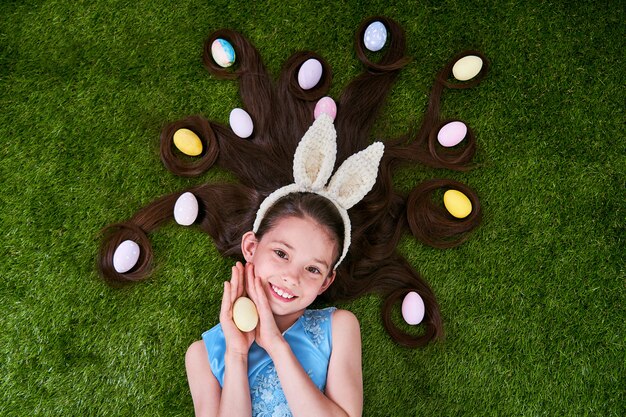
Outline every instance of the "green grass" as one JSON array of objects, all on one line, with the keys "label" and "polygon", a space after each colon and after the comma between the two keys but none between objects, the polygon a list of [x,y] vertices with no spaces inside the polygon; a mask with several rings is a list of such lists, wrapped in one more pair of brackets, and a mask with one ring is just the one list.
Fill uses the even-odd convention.
[{"label": "green grass", "polygon": [[418,351],[395,346],[383,330],[379,316],[380,299],[370,296],[342,306],[355,312],[362,324],[366,416],[546,415],[621,416],[626,414],[625,244],[626,206],[626,143],[624,139],[624,5],[620,2],[489,2],[467,1],[390,2],[384,1],[338,3],[287,1],[257,5],[235,1],[3,1],[0,5],[0,329],[0,416],[193,415],[184,369],[184,353],[188,345],[217,321],[222,280],[228,277],[230,260],[221,259],[207,235],[170,225],[151,235],[158,267],[150,280],[122,290],[111,290],[98,279],[95,264],[101,227],[128,217],[156,197],[200,183],[228,177],[217,170],[195,179],[175,178],[159,163],[158,138],[163,124],[197,112],[225,123],[230,109],[240,104],[235,83],[212,79],[201,66],[201,44],[210,31],[224,26],[241,31],[253,41],[274,74],[295,50],[314,49],[327,59],[335,72],[331,94],[335,95],[361,70],[353,49],[353,34],[363,17],[381,13],[397,20],[406,29],[411,64],[402,72],[376,130],[386,136],[400,132],[422,115],[435,72],[457,51],[475,47],[485,52],[493,64],[489,77],[472,90],[446,92],[443,99],[443,116],[465,118],[478,135],[480,167],[465,174],[414,167],[398,173],[397,188],[408,190],[425,178],[446,177],[461,180],[477,190],[484,208],[484,223],[466,244],[453,250],[434,250],[407,238],[400,249],[429,280],[440,300],[448,339]]}]

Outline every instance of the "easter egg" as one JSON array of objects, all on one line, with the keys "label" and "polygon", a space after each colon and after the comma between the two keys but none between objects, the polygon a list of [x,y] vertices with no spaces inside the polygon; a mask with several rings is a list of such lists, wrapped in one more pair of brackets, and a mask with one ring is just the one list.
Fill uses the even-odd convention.
[{"label": "easter egg", "polygon": [[384,46],[386,42],[387,36],[387,30],[384,24],[380,21],[376,21],[369,24],[364,33],[364,43],[366,48],[371,51],[374,52],[381,50]]},{"label": "easter egg", "polygon": [[194,223],[197,217],[199,208],[198,207],[198,202],[195,196],[190,192],[185,192],[178,198],[175,204],[174,209],[174,215],[175,221],[179,224],[184,226],[188,226]]},{"label": "easter egg", "polygon": [[323,70],[322,65],[317,59],[311,58],[304,62],[300,68],[298,74],[298,83],[301,88],[305,90],[308,90],[316,86],[321,79]]},{"label": "easter egg", "polygon": [[468,55],[458,60],[454,65],[452,69],[453,76],[460,81],[465,81],[469,80],[477,75],[481,70],[483,65],[483,61],[480,57],[473,55]]},{"label": "easter egg", "polygon": [[215,39],[211,46],[211,53],[214,60],[218,65],[225,68],[232,66],[235,61],[235,52],[231,44],[227,41],[223,39],[219,38]]},{"label": "easter egg", "polygon": [[458,121],[454,121],[444,125],[439,131],[437,137],[438,141],[442,146],[447,147],[452,147],[460,143],[465,137],[467,133],[467,126],[462,122]]},{"label": "easter egg", "polygon": [[408,324],[412,325],[416,325],[420,323],[423,319],[425,314],[425,306],[423,300],[417,292],[412,291],[405,296],[403,300],[401,309],[403,318]]},{"label": "easter egg", "polygon": [[244,110],[240,108],[236,108],[231,111],[229,118],[229,121],[231,128],[236,135],[242,138],[247,138],[251,136],[253,131],[253,122],[249,114]]},{"label": "easter egg", "polygon": [[196,156],[202,153],[203,148],[202,143],[200,139],[194,132],[190,130],[185,128],[181,128],[176,131],[173,136],[173,141],[175,146],[183,153],[190,156]]},{"label": "easter egg", "polygon": [[113,265],[115,270],[119,273],[123,273],[127,272],[133,268],[136,264],[139,258],[140,254],[140,250],[139,245],[135,242],[131,240],[125,240],[117,247],[114,253],[113,258]]},{"label": "easter egg", "polygon": [[241,331],[246,332],[253,330],[258,325],[258,315],[255,304],[248,297],[239,297],[233,305],[233,320],[235,324]]},{"label": "easter egg", "polygon": [[457,218],[461,219],[467,217],[471,213],[472,209],[472,204],[468,197],[460,191],[451,189],[445,192],[443,199],[445,207],[451,215]]},{"label": "easter egg", "polygon": [[335,102],[331,97],[322,97],[317,103],[314,110],[314,118],[317,119],[320,114],[326,114],[330,116],[333,121],[336,117],[337,109]]}]

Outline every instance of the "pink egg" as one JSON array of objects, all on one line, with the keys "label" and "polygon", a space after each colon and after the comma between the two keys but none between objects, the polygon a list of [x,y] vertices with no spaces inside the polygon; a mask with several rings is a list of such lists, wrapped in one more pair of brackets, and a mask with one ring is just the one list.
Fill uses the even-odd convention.
[{"label": "pink egg", "polygon": [[416,325],[420,323],[423,319],[425,314],[425,308],[424,303],[422,299],[417,292],[412,291],[407,294],[403,300],[402,305],[402,315],[404,319],[408,324],[412,325]]},{"label": "pink egg", "polygon": [[298,82],[300,87],[305,90],[308,90],[316,86],[321,79],[323,70],[322,65],[318,60],[311,58],[304,62],[300,68],[298,74]]},{"label": "pink egg", "polygon": [[314,118],[317,119],[320,114],[326,114],[330,116],[333,121],[336,117],[337,109],[336,105],[334,101],[331,97],[322,97],[317,103],[314,110]]},{"label": "pink egg", "polygon": [[443,126],[439,131],[437,137],[438,141],[442,146],[447,147],[452,147],[460,143],[465,137],[467,133],[467,126],[463,122],[457,121],[453,121]]}]

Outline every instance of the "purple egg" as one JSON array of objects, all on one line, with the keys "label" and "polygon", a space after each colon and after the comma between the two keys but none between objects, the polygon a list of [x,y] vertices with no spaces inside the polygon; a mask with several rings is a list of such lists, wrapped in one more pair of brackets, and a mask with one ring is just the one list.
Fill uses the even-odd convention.
[{"label": "purple egg", "polygon": [[457,121],[453,121],[443,126],[439,131],[437,137],[438,141],[442,146],[447,147],[451,147],[455,146],[461,142],[465,137],[467,133],[467,126],[463,122]]},{"label": "purple egg", "polygon": [[300,87],[304,90],[308,90],[316,86],[320,80],[322,76],[323,69],[322,64],[318,60],[311,58],[304,62],[300,68],[298,74],[298,82]]},{"label": "purple egg", "polygon": [[124,240],[115,250],[113,257],[113,261],[114,269],[119,273],[126,273],[134,267],[138,261],[140,254],[140,248],[138,244],[131,240]]}]

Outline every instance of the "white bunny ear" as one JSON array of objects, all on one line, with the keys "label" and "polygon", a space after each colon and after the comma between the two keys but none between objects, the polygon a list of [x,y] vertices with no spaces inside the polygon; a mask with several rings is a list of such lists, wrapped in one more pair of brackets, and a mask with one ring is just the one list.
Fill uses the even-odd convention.
[{"label": "white bunny ear", "polygon": [[375,183],[378,172],[378,167],[384,152],[384,145],[380,142],[375,142],[367,148],[349,157],[339,168],[332,178],[327,188],[328,192],[341,206],[347,210],[357,203],[371,190]]},{"label": "white bunny ear", "polygon": [[323,188],[327,182],[331,174],[334,167],[336,156],[336,132],[331,118],[326,114],[321,114],[315,121],[302,138],[297,148],[294,156],[293,171],[295,183],[302,187],[313,190],[319,190]]}]

